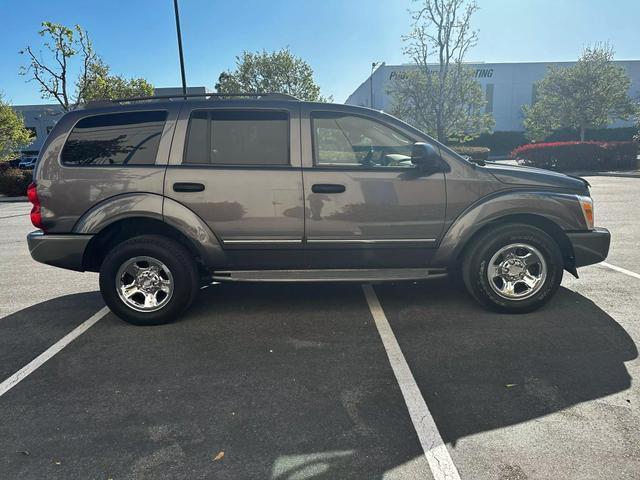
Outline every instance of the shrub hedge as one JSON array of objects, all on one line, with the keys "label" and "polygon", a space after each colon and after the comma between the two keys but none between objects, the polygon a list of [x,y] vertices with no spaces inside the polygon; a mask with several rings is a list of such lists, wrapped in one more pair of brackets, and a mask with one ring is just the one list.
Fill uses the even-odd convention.
[{"label": "shrub hedge", "polygon": [[32,182],[32,170],[23,170],[16,168],[5,166],[4,162],[0,162],[0,193],[9,196],[25,196],[28,185]]},{"label": "shrub hedge", "polygon": [[515,148],[528,142],[524,132],[516,131],[498,131],[491,133],[485,133],[474,139],[468,142],[465,142],[464,146],[486,147],[490,149],[491,153],[495,155],[507,155]]},{"label": "shrub hedge", "polygon": [[523,145],[513,150],[510,157],[518,159],[521,163],[541,168],[563,171],[580,170],[621,170],[637,168],[638,143],[634,142],[554,142]]},{"label": "shrub hedge", "polygon": [[449,145],[449,149],[450,148],[459,154],[470,157],[474,159],[481,160],[488,160],[490,149],[486,147],[478,147],[463,145]]},{"label": "shrub hedge", "polygon": [[[507,155],[516,148],[521,145],[529,143],[525,133],[521,131],[498,131],[491,133],[485,133],[470,141],[463,144],[466,146],[479,146],[488,147],[493,155]],[[636,127],[624,127],[620,128],[612,128],[586,129],[586,141],[608,142],[615,141],[632,141],[637,131]],[[579,139],[579,133],[574,129],[563,129],[554,132],[545,139],[544,142],[556,142],[575,141]]]}]

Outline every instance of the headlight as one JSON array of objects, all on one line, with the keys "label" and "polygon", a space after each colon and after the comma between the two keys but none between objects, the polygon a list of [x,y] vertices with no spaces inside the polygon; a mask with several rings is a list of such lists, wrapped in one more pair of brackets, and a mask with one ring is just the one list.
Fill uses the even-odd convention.
[{"label": "headlight", "polygon": [[591,197],[578,195],[577,197],[581,207],[587,226],[587,230],[593,230],[594,226],[594,219],[593,200]]}]

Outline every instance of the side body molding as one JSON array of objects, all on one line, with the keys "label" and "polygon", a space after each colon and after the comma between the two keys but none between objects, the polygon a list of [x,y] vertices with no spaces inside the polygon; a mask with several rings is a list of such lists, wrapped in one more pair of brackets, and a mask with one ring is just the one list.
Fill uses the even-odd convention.
[{"label": "side body molding", "polygon": [[512,191],[499,192],[482,198],[462,212],[452,223],[444,235],[432,261],[432,266],[444,266],[455,260],[470,238],[483,227],[489,223],[511,215],[535,215],[546,219],[554,223],[562,230],[583,230],[587,228],[583,214],[575,195],[543,191]]}]

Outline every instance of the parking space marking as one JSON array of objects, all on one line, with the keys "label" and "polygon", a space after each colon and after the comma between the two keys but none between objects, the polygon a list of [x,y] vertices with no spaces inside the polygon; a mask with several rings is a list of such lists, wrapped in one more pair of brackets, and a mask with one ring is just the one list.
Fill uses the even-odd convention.
[{"label": "parking space marking", "polygon": [[601,262],[600,265],[621,273],[622,273],[635,278],[640,279],[640,274],[634,272],[614,265],[605,262]]},{"label": "parking space marking", "polygon": [[111,311],[105,306],[100,310],[57,342],[42,353],[28,364],[9,377],[0,384],[0,396],[2,396],[36,370],[60,351],[75,339],[85,332],[96,323]]},{"label": "parking space marking", "polygon": [[4,216],[0,217],[0,219],[4,219],[13,218],[30,215],[29,213],[22,213],[24,214],[19,214]]},{"label": "parking space marking", "polygon": [[393,371],[399,385],[410,415],[412,422],[417,433],[426,458],[435,480],[461,480],[458,471],[437,428],[430,412],[403,354],[374,290],[371,285],[363,285],[362,287],[370,310],[381,338]]}]

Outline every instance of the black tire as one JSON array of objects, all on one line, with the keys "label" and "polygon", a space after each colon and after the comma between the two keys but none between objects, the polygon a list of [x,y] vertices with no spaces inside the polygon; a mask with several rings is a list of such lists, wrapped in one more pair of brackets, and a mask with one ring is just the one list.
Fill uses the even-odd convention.
[{"label": "black tire", "polygon": [[[117,245],[109,251],[101,265],[99,282],[102,295],[109,309],[122,319],[131,324],[144,326],[165,324],[176,320],[191,304],[199,290],[199,279],[197,267],[192,256],[186,248],[178,242],[170,238],[159,235],[142,235],[127,240]],[[173,289],[170,297],[160,309],[153,311],[139,311],[128,305],[120,296],[116,285],[119,268],[135,257],[150,257],[157,260],[167,267],[171,274],[173,282]]]},{"label": "black tire", "polygon": [[[564,266],[562,254],[555,240],[542,230],[527,224],[504,224],[487,230],[477,238],[467,251],[463,259],[462,271],[464,283],[469,293],[481,304],[496,311],[508,313],[523,313],[532,311],[537,309],[547,302],[559,288],[563,276]],[[488,272],[491,260],[502,248],[515,244],[523,244],[534,248],[543,258],[546,265],[546,278],[537,286],[527,291],[528,286],[520,282],[518,287],[525,291],[518,294],[531,296],[518,299],[505,298],[496,292],[490,283],[493,281],[496,288],[503,286],[501,279],[490,280]],[[540,264],[531,268],[541,269]]]}]

